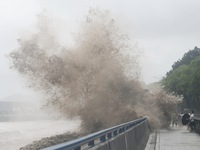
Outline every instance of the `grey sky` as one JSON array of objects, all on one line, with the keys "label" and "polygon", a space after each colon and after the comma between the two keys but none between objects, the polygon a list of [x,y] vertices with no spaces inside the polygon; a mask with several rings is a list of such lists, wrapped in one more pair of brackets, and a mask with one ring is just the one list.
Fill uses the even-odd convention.
[{"label": "grey sky", "polygon": [[184,53],[196,46],[200,47],[200,19],[199,15],[200,5],[200,1],[196,0],[27,0],[0,0],[0,60],[0,67],[1,71],[0,76],[0,98],[6,97],[12,94],[19,93],[25,94],[33,92],[25,87],[25,83],[15,71],[9,69],[9,63],[5,55],[17,47],[16,39],[28,31],[33,29],[35,25],[37,16],[43,9],[45,9],[55,16],[65,20],[68,24],[69,29],[86,15],[90,7],[97,7],[103,9],[108,9],[120,24],[125,32],[126,32],[133,41],[137,42],[139,46],[144,52],[141,62],[142,74],[142,79],[147,83],[157,81],[165,75],[170,69],[172,64],[177,60],[182,57]]}]

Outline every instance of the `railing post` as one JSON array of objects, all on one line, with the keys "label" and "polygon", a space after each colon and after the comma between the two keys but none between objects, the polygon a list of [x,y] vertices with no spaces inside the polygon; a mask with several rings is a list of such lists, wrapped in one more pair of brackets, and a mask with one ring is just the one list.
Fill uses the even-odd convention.
[{"label": "railing post", "polygon": [[112,133],[108,133],[107,136],[108,139],[111,139],[112,137]]},{"label": "railing post", "polygon": [[89,147],[93,147],[94,145],[94,140],[93,140],[89,142],[88,145]]},{"label": "railing post", "polygon": [[119,131],[119,133],[122,133],[122,128],[120,128]]},{"label": "railing post", "polygon": [[116,130],[113,132],[113,136],[117,136],[118,134],[118,130]]},{"label": "railing post", "polygon": [[128,130],[129,128],[129,126],[125,126],[127,127],[124,129]]},{"label": "railing post", "polygon": [[106,141],[106,139],[105,135],[100,137],[100,141],[101,143]]},{"label": "railing post", "polygon": [[76,147],[78,148],[74,148],[74,150],[81,150],[81,147]]},{"label": "railing post", "polygon": [[123,128],[120,128],[119,132],[121,133],[125,131],[125,127],[121,127]]}]

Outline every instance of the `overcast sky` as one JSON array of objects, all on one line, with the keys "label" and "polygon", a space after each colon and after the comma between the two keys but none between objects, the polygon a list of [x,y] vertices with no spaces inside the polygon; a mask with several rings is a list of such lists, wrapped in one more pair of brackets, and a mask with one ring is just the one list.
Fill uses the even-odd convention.
[{"label": "overcast sky", "polygon": [[199,15],[200,5],[200,1],[196,0],[0,0],[0,71],[1,69],[0,78],[0,99],[13,94],[28,94],[33,92],[26,88],[25,81],[14,71],[9,69],[9,60],[4,56],[10,53],[13,49],[17,48],[17,39],[26,32],[33,29],[37,20],[37,14],[41,13],[44,8],[51,14],[64,20],[68,23],[68,27],[73,26],[86,15],[90,7],[95,7],[109,10],[122,27],[124,32],[128,33],[129,37],[135,42],[137,42],[139,47],[144,51],[141,60],[142,76],[142,80],[148,83],[157,81],[163,77],[171,68],[172,64],[183,56],[189,49],[193,49],[195,46],[200,47],[200,19]]}]

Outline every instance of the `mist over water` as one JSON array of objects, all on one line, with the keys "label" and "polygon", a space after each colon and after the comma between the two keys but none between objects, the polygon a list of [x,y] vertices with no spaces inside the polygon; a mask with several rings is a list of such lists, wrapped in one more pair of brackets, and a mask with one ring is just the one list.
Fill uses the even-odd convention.
[{"label": "mist over water", "polygon": [[80,120],[38,120],[33,121],[29,121],[9,122],[0,122],[0,150],[19,150],[19,148],[31,143],[36,140],[40,140],[41,138],[53,136],[58,134],[62,134],[68,132],[78,132],[80,129]]},{"label": "mist over water", "polygon": [[80,132],[80,119],[76,118],[72,119],[67,119],[59,118],[55,115],[53,116],[42,110],[39,108],[41,107],[40,102],[36,96],[29,95],[23,96],[25,95],[13,95],[4,99],[0,100],[0,150],[19,150],[19,148],[31,143],[42,138],[47,137],[54,136],[58,134],[68,133],[75,132]]}]

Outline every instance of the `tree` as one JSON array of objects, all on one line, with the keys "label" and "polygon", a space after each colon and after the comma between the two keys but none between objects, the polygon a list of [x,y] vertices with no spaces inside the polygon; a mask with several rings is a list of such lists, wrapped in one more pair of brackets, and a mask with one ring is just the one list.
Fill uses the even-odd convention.
[{"label": "tree", "polygon": [[200,56],[200,49],[197,47],[196,47],[192,50],[190,50],[186,53],[184,55],[181,60],[176,61],[172,66],[172,70],[174,70],[178,68],[179,66],[184,65],[189,65],[191,61],[195,59],[196,57]]},{"label": "tree", "polygon": [[187,52],[189,53],[184,54],[183,58],[179,61],[175,62],[172,68],[174,68],[169,72],[168,72],[166,76],[162,81],[162,82],[164,86],[167,91],[172,93],[172,92],[177,95],[183,95],[184,99],[184,106],[182,107],[187,107],[196,108],[197,110],[199,103],[200,105],[199,95],[200,97],[199,91],[200,79],[199,81],[200,73],[199,75],[200,67],[199,68],[200,60],[200,49],[196,47],[195,46],[194,50]]}]

